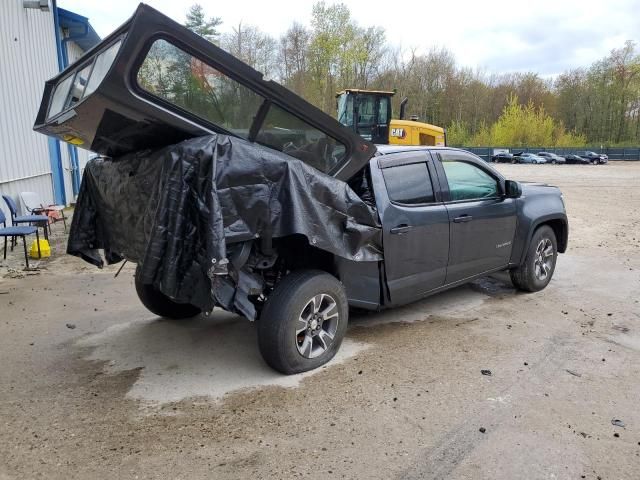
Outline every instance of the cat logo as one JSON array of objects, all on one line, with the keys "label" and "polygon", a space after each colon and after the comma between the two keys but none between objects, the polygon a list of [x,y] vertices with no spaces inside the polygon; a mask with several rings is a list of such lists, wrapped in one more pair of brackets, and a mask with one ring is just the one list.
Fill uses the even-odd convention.
[{"label": "cat logo", "polygon": [[391,136],[401,138],[405,138],[406,134],[406,132],[404,128],[392,128],[391,131]]}]

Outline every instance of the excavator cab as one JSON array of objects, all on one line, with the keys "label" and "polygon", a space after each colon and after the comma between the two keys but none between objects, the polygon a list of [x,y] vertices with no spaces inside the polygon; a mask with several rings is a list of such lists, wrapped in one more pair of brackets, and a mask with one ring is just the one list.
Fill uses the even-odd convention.
[{"label": "excavator cab", "polygon": [[443,128],[418,121],[413,115],[410,120],[404,120],[404,111],[408,98],[403,99],[400,106],[400,119],[392,119],[391,97],[396,93],[392,91],[388,91],[353,89],[345,89],[337,94],[338,122],[351,129],[365,139],[377,144],[414,145],[446,146],[446,134]]},{"label": "excavator cab", "polygon": [[389,144],[389,127],[391,119],[391,98],[395,92],[352,89],[347,89],[337,93],[338,115],[338,121],[353,130],[365,139],[377,144]]}]

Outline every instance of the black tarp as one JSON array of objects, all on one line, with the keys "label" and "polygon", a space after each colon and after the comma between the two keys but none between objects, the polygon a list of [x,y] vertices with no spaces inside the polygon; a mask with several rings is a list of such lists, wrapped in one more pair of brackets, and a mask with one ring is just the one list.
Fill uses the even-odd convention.
[{"label": "black tarp", "polygon": [[[112,159],[94,159],[87,163],[73,218],[67,252],[98,266],[127,259],[142,265],[142,278],[176,301],[195,305],[207,312],[221,296],[215,289],[235,286],[228,275],[227,245],[265,236],[276,238],[296,234],[304,235],[313,246],[349,260],[376,261],[381,259],[381,233],[376,214],[346,183],[325,174],[288,155],[226,135],[213,135],[191,139],[159,150],[139,152]],[[225,276],[224,283],[215,280]]]}]

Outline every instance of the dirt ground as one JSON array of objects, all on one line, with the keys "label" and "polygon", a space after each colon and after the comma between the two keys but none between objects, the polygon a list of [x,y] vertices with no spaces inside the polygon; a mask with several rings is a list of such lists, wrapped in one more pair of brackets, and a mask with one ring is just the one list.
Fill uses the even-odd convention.
[{"label": "dirt ground", "polygon": [[61,227],[56,225],[53,259],[41,262],[41,273],[18,278],[7,269],[21,265],[19,253],[14,252],[0,270],[0,305],[0,479],[138,478],[231,479],[288,478],[410,479],[639,479],[640,471],[640,163],[613,162],[603,166],[503,165],[497,167],[510,179],[545,181],[562,187],[570,219],[569,251],[559,259],[554,279],[545,291],[534,294],[515,293],[505,275],[487,279],[400,309],[353,318],[340,357],[326,367],[302,376],[283,377],[266,368],[258,354],[253,324],[223,313],[181,322],[165,321],[145,311],[135,295],[130,264],[114,279],[117,266],[99,270],[65,255]]}]

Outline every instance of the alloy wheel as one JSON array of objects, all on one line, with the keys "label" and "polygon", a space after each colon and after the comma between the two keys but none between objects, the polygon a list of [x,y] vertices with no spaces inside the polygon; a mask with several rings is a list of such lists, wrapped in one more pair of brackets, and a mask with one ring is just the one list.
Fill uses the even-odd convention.
[{"label": "alloy wheel", "polygon": [[296,343],[298,351],[303,357],[311,359],[320,356],[331,346],[334,341],[338,326],[339,320],[339,310],[336,301],[331,295],[325,294],[318,294],[310,299],[305,306],[299,316],[296,331]]},{"label": "alloy wheel", "polygon": [[538,244],[534,260],[534,272],[538,280],[543,281],[550,275],[554,259],[554,251],[552,241],[548,238],[543,238]]}]

